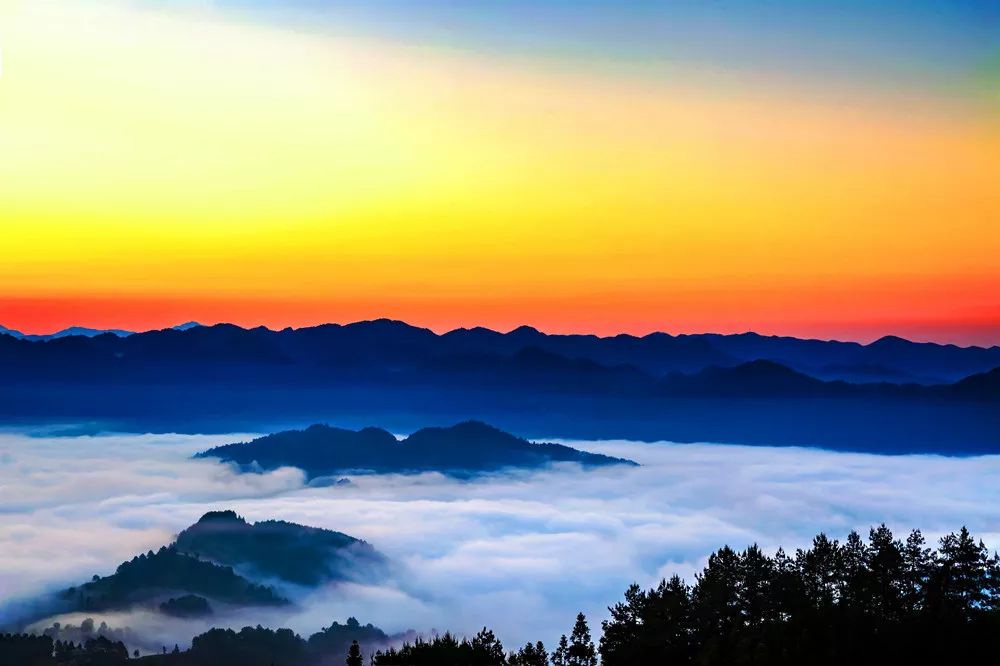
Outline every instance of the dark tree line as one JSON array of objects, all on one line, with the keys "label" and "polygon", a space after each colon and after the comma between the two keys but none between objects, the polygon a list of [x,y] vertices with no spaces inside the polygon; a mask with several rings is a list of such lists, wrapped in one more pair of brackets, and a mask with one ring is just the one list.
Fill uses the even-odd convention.
[{"label": "dark tree line", "polygon": [[762,664],[943,663],[988,656],[995,659],[1000,642],[1000,561],[965,529],[942,538],[936,551],[927,547],[921,533],[915,530],[905,541],[897,540],[885,525],[871,530],[867,542],[853,531],[843,544],[819,534],[809,548],[790,556],[780,550],[771,558],[754,546],[740,553],[726,547],[713,554],[692,587],[676,576],[647,591],[630,586],[623,601],[610,608],[611,618],[603,623],[600,652],[604,666],[620,666],[650,663],[721,665]]},{"label": "dark tree line", "polygon": [[54,640],[48,635],[12,634],[0,634],[0,666],[51,666],[55,664],[63,664],[77,666],[110,666],[123,663],[129,659],[127,648],[121,641],[113,641],[101,635],[79,643],[68,641]]},{"label": "dark tree line", "polygon": [[[843,543],[818,534],[810,548],[769,556],[753,545],[740,553],[726,546],[711,555],[692,585],[675,576],[647,590],[632,584],[602,624],[598,646],[593,642],[585,616],[579,613],[569,636],[563,635],[551,655],[540,641],[508,653],[493,632],[485,628],[470,639],[460,639],[449,633],[383,650],[373,649],[389,639],[380,629],[351,620],[345,625],[334,624],[306,641],[287,629],[245,628],[239,632],[216,628],[195,638],[189,650],[138,659],[153,666],[363,666],[596,666],[599,654],[602,666],[634,666],[650,664],[705,666],[725,665],[944,664],[972,662],[993,663],[1000,654],[1000,559],[964,529],[941,538],[936,549],[929,548],[919,530],[900,541],[883,525],[870,530],[867,541],[853,531]],[[128,661],[126,646],[102,638],[84,645],[53,643],[51,636],[0,635],[0,666],[46,666],[59,663],[94,666]]]}]

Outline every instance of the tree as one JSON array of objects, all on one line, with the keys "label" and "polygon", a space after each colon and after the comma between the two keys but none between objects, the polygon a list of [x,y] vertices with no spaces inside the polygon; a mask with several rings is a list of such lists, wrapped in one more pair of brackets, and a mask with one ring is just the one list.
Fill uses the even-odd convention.
[{"label": "tree", "polygon": [[568,648],[566,652],[566,666],[596,666],[597,662],[595,646],[591,638],[589,627],[584,614],[579,612],[570,637]]},{"label": "tree", "polygon": [[359,643],[355,639],[350,646],[346,660],[347,666],[363,666],[363,660],[360,649]]},{"label": "tree", "polygon": [[533,644],[529,642],[515,653],[511,653],[508,659],[509,666],[548,666],[548,655],[542,642],[539,641]]},{"label": "tree", "polygon": [[505,652],[502,644],[491,630],[485,627],[471,640],[470,644],[476,663],[504,665],[505,660]]},{"label": "tree", "polygon": [[679,576],[674,576],[668,581],[663,579],[655,589],[644,591],[634,584],[625,591],[625,600],[610,608],[611,619],[603,622],[599,650],[603,666],[631,666],[635,664],[672,664],[689,662],[691,633],[691,608],[690,589]]},{"label": "tree", "polygon": [[908,537],[902,551],[902,593],[904,606],[912,611],[924,610],[926,603],[928,579],[931,573],[933,565],[931,554],[931,549],[926,547],[926,541],[922,534],[919,530],[913,530]]},{"label": "tree", "polygon": [[969,619],[976,611],[991,603],[989,577],[990,558],[987,550],[982,541],[976,542],[964,525],[959,532],[946,535],[940,539],[939,556],[935,582],[939,612],[953,618]]},{"label": "tree", "polygon": [[552,666],[568,666],[568,653],[569,647],[567,638],[564,633],[560,638],[558,645],[551,658]]}]

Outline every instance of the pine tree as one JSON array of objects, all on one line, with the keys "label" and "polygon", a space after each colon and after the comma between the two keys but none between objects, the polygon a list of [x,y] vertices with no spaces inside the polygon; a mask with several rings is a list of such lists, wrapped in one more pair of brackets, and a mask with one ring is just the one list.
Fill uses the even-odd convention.
[{"label": "pine tree", "polygon": [[926,541],[922,534],[919,530],[913,530],[907,539],[903,549],[903,569],[902,592],[906,608],[912,613],[924,610],[927,604],[928,580],[932,570],[933,563],[931,549],[926,547]]},{"label": "pine tree", "polygon": [[359,644],[357,640],[353,640],[350,646],[346,662],[346,666],[363,666],[363,659],[361,653]]},{"label": "pine tree", "polygon": [[548,666],[548,655],[542,642],[539,641],[533,644],[529,642],[515,653],[511,653],[507,663],[511,666]]},{"label": "pine tree", "polygon": [[557,648],[553,653],[551,658],[552,666],[568,666],[568,649],[569,651],[568,641],[565,634],[560,637],[560,638]]},{"label": "pine tree", "polygon": [[470,644],[480,663],[503,665],[505,660],[504,655],[504,649],[502,644],[492,631],[484,627],[472,640]]},{"label": "pine tree", "polygon": [[590,631],[584,613],[579,613],[569,640],[569,644],[566,654],[566,666],[596,666],[597,662],[595,645],[591,639]]}]

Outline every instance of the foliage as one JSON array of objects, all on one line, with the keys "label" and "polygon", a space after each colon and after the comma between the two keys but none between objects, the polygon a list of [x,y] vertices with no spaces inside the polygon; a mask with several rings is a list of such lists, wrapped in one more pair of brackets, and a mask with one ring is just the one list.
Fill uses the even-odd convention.
[{"label": "foliage", "polygon": [[211,606],[205,598],[200,596],[187,594],[176,598],[171,598],[159,605],[159,610],[165,614],[177,617],[195,617],[209,615],[212,613]]},{"label": "foliage", "polygon": [[471,641],[464,639],[460,641],[449,633],[436,637],[430,641],[418,640],[413,643],[404,644],[401,648],[375,652],[373,663],[377,666],[502,666],[507,663],[502,645],[490,629],[483,628]]},{"label": "foliage", "polygon": [[235,573],[231,567],[217,565],[182,553],[172,546],[160,548],[156,553],[151,551],[121,564],[114,574],[106,577],[94,576],[92,581],[63,592],[63,598],[71,602],[79,610],[89,611],[125,607],[133,603],[142,601],[163,591],[181,591],[204,596],[231,603],[247,605],[275,605],[289,603],[270,588],[253,583]]},{"label": "foliage", "polygon": [[852,532],[843,544],[818,534],[810,548],[798,550],[792,558],[780,550],[773,558],[765,555],[754,545],[739,554],[727,546],[714,553],[692,587],[675,577],[648,591],[631,585],[623,601],[610,608],[611,618],[603,623],[600,651],[603,666],[619,666],[649,663],[720,665],[760,664],[919,663],[947,663],[996,654],[1000,640],[1000,561],[964,529],[942,538],[936,553],[925,547],[923,536],[915,530],[903,543],[884,525],[871,529],[867,542]]}]

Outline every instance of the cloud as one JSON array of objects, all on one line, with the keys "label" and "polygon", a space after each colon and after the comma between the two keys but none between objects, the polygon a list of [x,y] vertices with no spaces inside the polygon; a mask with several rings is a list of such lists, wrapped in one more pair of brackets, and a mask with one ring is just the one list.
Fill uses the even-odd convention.
[{"label": "cloud", "polygon": [[[91,437],[38,438],[0,434],[0,598],[25,597],[112,571],[119,562],[170,541],[173,535],[209,509],[233,508],[251,520],[275,518],[339,530],[369,541],[397,564],[391,579],[379,585],[334,585],[298,596],[295,610],[243,611],[212,623],[238,627],[248,623],[289,626],[306,635],[352,614],[389,631],[447,629],[468,634],[490,624],[509,647],[534,639],[552,642],[570,629],[574,614],[582,609],[597,623],[632,581],[647,585],[675,572],[691,578],[712,550],[726,543],[738,548],[757,543],[767,550],[804,546],[821,529],[838,538],[884,521],[900,535],[917,526],[932,538],[965,524],[992,547],[1000,544],[1000,456],[965,458],[847,454],[795,448],[748,447],[706,444],[570,443],[585,449],[638,460],[643,467],[585,470],[571,465],[462,481],[436,474],[361,476],[350,486],[308,487],[299,470],[283,469],[263,474],[243,474],[215,461],[189,459],[193,452],[247,436],[120,435]],[[204,628],[199,622],[166,623],[139,614],[107,618],[110,626],[150,627],[152,641],[181,636],[180,643]]]}]

